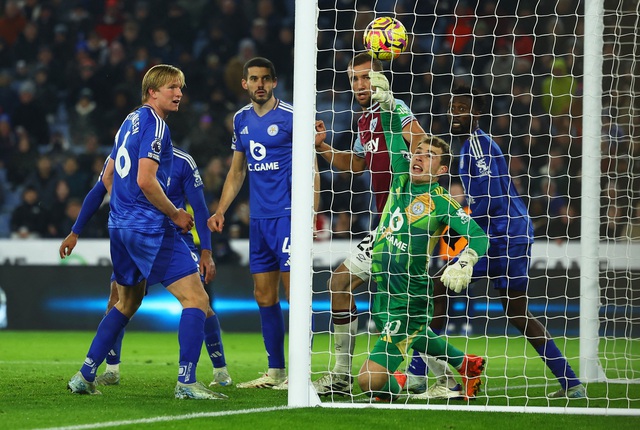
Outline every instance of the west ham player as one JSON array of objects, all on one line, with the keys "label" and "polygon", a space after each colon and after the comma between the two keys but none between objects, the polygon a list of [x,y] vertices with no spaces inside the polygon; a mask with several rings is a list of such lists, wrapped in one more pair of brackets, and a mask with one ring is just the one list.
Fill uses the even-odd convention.
[{"label": "west ham player", "polygon": [[[381,214],[386,203],[391,182],[390,157],[380,118],[380,105],[376,102],[372,102],[371,95],[373,90],[369,71],[382,71],[382,63],[366,53],[356,55],[349,64],[347,71],[355,99],[362,109],[362,114],[358,121],[358,132],[352,151],[337,151],[325,142],[317,142],[316,151],[327,161],[340,170],[351,171],[358,174],[370,169],[372,180],[372,189],[375,196],[377,213]],[[373,232],[363,239],[352,251],[350,256],[332,273],[329,283],[331,295],[331,309],[334,334],[335,364],[333,370],[313,383],[319,395],[350,392],[352,386],[351,365],[358,325],[356,307],[352,292],[369,280]],[[401,120],[403,138],[413,149],[426,134],[403,100],[396,99],[397,113]],[[424,360],[415,352],[409,367],[407,388],[414,392],[423,392],[426,388],[425,374],[426,370]],[[439,378],[438,385],[445,385],[454,388],[457,384],[454,378],[443,378],[445,370],[444,364],[429,359],[429,365]],[[324,131],[324,123],[320,127]]]},{"label": "west ham player", "polygon": [[[487,235],[437,181],[440,175],[447,172],[451,158],[448,144],[435,136],[425,136],[414,151],[410,161],[405,158],[406,146],[402,138],[402,127],[398,113],[404,109],[396,105],[385,78],[380,72],[371,72],[377,91],[372,97],[380,103],[382,124],[390,152],[393,177],[389,196],[374,239],[371,273],[377,285],[371,312],[380,334],[358,376],[358,382],[362,390],[383,398],[399,394],[403,387],[404,378],[392,376],[406,356],[409,347],[429,355],[441,357],[457,369],[462,376],[465,387],[464,398],[474,398],[481,384],[480,375],[484,367],[484,361],[481,357],[465,354],[431,331],[428,326],[433,313],[433,283],[428,273],[430,256],[445,226],[449,226],[468,240],[469,246],[461,252],[460,261],[466,261],[471,268],[489,247]],[[451,282],[463,284],[470,281],[470,277],[460,277],[456,267],[450,267],[443,272],[442,279],[447,285]]]},{"label": "west ham player", "polygon": [[[471,215],[490,238],[490,247],[485,258],[481,258],[473,268],[473,279],[488,277],[501,296],[503,307],[510,323],[514,325],[528,340],[561,384],[561,389],[548,396],[553,397],[584,398],[587,392],[544,327],[528,310],[527,297],[533,228],[527,209],[512,182],[504,155],[499,147],[488,134],[479,128],[479,119],[484,107],[483,98],[470,88],[462,86],[454,89],[450,104],[449,117],[452,134],[464,139],[460,156],[460,177],[470,203]],[[436,293],[434,316],[443,314],[447,303]],[[433,328],[440,329],[436,324],[441,322],[434,319]],[[459,292],[466,286],[459,286],[454,292]]]},{"label": "west ham player", "polygon": [[[173,165],[170,184],[167,189],[167,195],[177,208],[186,208],[187,200],[193,209],[196,229],[200,238],[200,257],[191,232],[180,233],[192,252],[192,256],[198,263],[202,282],[208,284],[215,278],[216,267],[212,257],[211,236],[206,224],[208,216],[208,211],[204,197],[202,180],[196,163],[190,155],[181,149],[174,147]],[[212,386],[216,385],[227,386],[233,383],[226,367],[226,362],[218,317],[209,306],[206,316],[204,328],[204,342],[214,368]],[[69,234],[62,242],[59,249],[60,257],[64,259],[71,254],[85,225],[99,208],[111,184],[104,184],[102,173],[99,179],[84,200],[78,217]],[[95,379],[96,385],[117,385],[120,381],[120,362],[122,341],[125,329],[123,329],[106,357],[106,371]],[[115,280],[112,274],[106,314],[118,302],[118,293]]]},{"label": "west ham player", "polygon": [[162,63],[149,69],[142,80],[142,106],[127,116],[116,135],[113,149],[103,175],[112,183],[111,190],[109,226],[111,255],[119,300],[101,322],[81,368],[68,383],[68,388],[75,394],[100,394],[95,385],[96,372],[119,335],[141,304],[147,286],[160,283],[179,300],[183,308],[178,331],[178,339],[180,347],[178,381],[175,388],[175,397],[181,399],[221,399],[227,396],[212,392],[196,381],[196,369],[204,337],[204,323],[209,300],[198,275],[198,266],[192,257],[189,248],[176,230],[177,225],[184,233],[193,227],[195,219],[183,209],[176,207],[166,195],[172,169],[173,149],[169,130],[164,120],[172,112],[178,111],[185,79],[182,70]]},{"label": "west ham player", "polygon": [[[292,132],[293,106],[274,97],[273,91],[277,85],[276,71],[272,62],[266,58],[256,57],[246,62],[243,69],[242,85],[252,102],[235,113],[232,146],[234,153],[216,213],[209,218],[208,225],[211,230],[221,232],[224,226],[225,213],[239,192],[248,170],[250,188],[250,269],[254,283],[254,296],[259,307],[263,338],[268,358],[268,370],[264,375],[254,380],[237,384],[237,388],[266,388],[287,389],[284,346],[285,326],[278,293],[281,279],[288,301],[290,284],[290,253],[292,156]],[[315,176],[315,184],[318,188],[319,177]]]}]

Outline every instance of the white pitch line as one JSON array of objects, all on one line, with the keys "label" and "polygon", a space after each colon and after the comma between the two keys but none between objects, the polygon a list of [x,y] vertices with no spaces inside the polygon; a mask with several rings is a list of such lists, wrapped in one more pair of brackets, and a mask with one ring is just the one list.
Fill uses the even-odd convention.
[{"label": "white pitch line", "polygon": [[148,418],[105,422],[58,427],[41,428],[35,430],[77,430],[94,429],[130,425],[187,420],[197,418],[202,418],[219,417],[246,414],[268,412],[287,409],[291,409],[286,406],[278,406],[280,407],[258,408],[241,410],[214,412],[206,412],[169,416],[160,416]]}]

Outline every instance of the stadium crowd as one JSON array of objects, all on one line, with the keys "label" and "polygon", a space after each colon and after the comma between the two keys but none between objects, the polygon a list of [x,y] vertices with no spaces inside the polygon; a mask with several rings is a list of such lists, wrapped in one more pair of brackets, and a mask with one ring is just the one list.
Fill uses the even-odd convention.
[{"label": "stadium crowd", "polygon": [[[232,118],[235,111],[250,101],[240,85],[243,63],[257,55],[272,59],[278,71],[278,95],[292,101],[293,73],[293,0],[108,0],[104,1],[0,0],[0,237],[65,237],[77,216],[82,200],[97,178],[123,118],[139,104],[138,86],[143,74],[156,63],[174,64],[185,72],[187,85],[179,112],[168,119],[174,144],[190,152],[200,167],[210,213],[215,212],[231,157]],[[580,0],[549,2],[556,9],[533,8],[528,2],[462,1],[415,2],[407,0],[319,0],[317,115],[330,127],[330,142],[335,148],[350,149],[357,116],[345,71],[354,51],[361,50],[362,31],[375,15],[394,13],[415,36],[408,51],[390,64],[390,78],[395,94],[411,106],[425,130],[449,140],[446,114],[452,86],[460,81],[482,86],[491,96],[491,112],[482,121],[510,159],[510,168],[535,222],[537,236],[561,241],[580,238],[582,42],[583,21],[575,11],[584,7]],[[637,141],[638,119],[630,117],[633,92],[632,62],[626,61],[625,48],[605,21],[604,73],[606,77],[602,137],[602,238],[640,240],[640,163],[634,162],[640,154]],[[318,237],[345,237],[366,233],[374,222],[367,215],[372,204],[368,178],[331,170],[326,163],[321,164],[323,193]],[[229,237],[248,237],[248,190],[243,188],[231,211]],[[106,237],[107,204],[82,233],[86,237]],[[219,237],[216,257],[225,256],[225,237]]]}]

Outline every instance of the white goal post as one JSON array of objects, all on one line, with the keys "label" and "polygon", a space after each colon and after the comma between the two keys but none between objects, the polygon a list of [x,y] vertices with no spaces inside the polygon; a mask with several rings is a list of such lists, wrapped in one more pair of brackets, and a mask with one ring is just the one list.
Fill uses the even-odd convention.
[{"label": "white goal post", "polygon": [[[570,359],[581,381],[587,384],[621,383],[638,392],[640,385],[640,351],[633,350],[640,345],[640,286],[640,267],[631,266],[632,260],[639,260],[640,243],[608,236],[603,239],[603,211],[602,182],[609,172],[603,172],[603,112],[610,110],[615,103],[604,106],[602,101],[618,90],[618,77],[603,76],[603,65],[606,74],[615,75],[616,71],[606,71],[607,35],[620,36],[619,30],[606,31],[607,19],[626,14],[636,13],[636,26],[640,26],[640,7],[625,0],[575,0],[582,8],[583,35],[573,34],[575,44],[582,39],[581,112],[569,114],[581,116],[581,162],[580,177],[580,239],[561,249],[559,259],[570,260],[567,249],[578,250],[579,274],[572,272],[579,281],[579,292],[574,298],[579,307],[575,319],[580,322],[577,335],[560,334],[560,338],[579,337],[579,356]],[[313,143],[315,134],[314,124],[318,116],[318,55],[329,55],[319,51],[319,0],[296,0],[293,99],[294,110],[293,139],[291,278],[289,321],[289,380],[288,403],[290,407],[318,406],[340,408],[378,407],[382,408],[604,415],[623,415],[640,416],[640,395],[629,396],[610,405],[607,397],[597,398],[604,401],[595,406],[588,400],[581,403],[557,402],[544,405],[519,399],[512,403],[507,388],[499,394],[507,401],[493,405],[490,392],[482,402],[413,402],[373,403],[352,398],[339,401],[318,397],[311,382],[320,375],[314,368],[314,276],[314,260],[324,254],[334,255],[336,249],[330,244],[314,241],[313,179],[315,154]],[[630,161],[628,216],[629,226],[640,221],[633,212],[635,201],[640,215],[640,191],[633,189],[638,170]],[[617,116],[627,118],[626,139],[640,139],[640,121],[634,120],[634,114],[640,117],[640,104],[632,101],[626,115]],[[634,46],[628,59],[631,85],[630,92],[640,93],[640,70],[640,56]],[[631,143],[627,153],[608,157],[618,163],[640,155],[640,150]],[[420,29],[407,27],[412,39],[427,37],[433,28]],[[602,286],[603,278],[612,284],[619,282],[630,291],[607,292],[618,287]],[[354,40],[352,46],[336,48],[356,52],[362,50],[362,41]],[[546,309],[557,304],[542,304],[545,320],[552,321],[563,316],[547,316]],[[414,94],[399,94],[411,108]],[[346,79],[345,70],[333,70],[335,79]],[[398,7],[400,21],[413,11]],[[362,11],[353,0],[351,13],[356,16]],[[539,370],[531,380],[553,379],[553,375],[541,377]],[[392,15],[375,10],[369,11],[369,16]],[[566,132],[572,143],[576,133],[571,127]],[[622,42],[615,38],[614,59]],[[380,2],[386,5],[393,3],[414,4],[400,0]],[[637,35],[625,43],[640,45]],[[509,344],[506,328],[500,339]],[[603,95],[603,81],[612,85]],[[411,84],[420,72],[412,69]],[[354,24],[353,34],[360,34],[361,29]],[[488,316],[490,305],[488,299],[484,309]],[[548,251],[547,258],[553,260],[553,251]],[[332,351],[326,351],[323,356],[332,357]],[[345,62],[332,61],[335,67]],[[541,178],[528,176],[532,182]],[[357,119],[358,111],[351,114]]]}]

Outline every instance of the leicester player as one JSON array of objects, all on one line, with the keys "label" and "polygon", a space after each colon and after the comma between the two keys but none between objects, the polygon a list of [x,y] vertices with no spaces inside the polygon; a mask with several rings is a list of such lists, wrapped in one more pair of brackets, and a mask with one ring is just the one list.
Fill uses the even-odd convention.
[{"label": "leicester player", "polygon": [[[181,149],[173,147],[174,154],[171,181],[167,189],[167,195],[177,208],[186,208],[187,200],[193,209],[196,229],[200,238],[200,256],[191,231],[180,233],[192,252],[192,256],[198,263],[202,282],[208,284],[215,278],[216,267],[212,257],[211,236],[206,224],[208,213],[203,191],[203,185],[197,165],[191,156]],[[212,385],[228,386],[233,383],[227,369],[218,316],[208,307],[204,327],[205,338],[204,342],[214,368]],[[83,202],[79,215],[68,236],[62,242],[59,249],[60,257],[64,259],[71,254],[85,225],[100,206],[111,184],[105,184],[102,173],[98,180]],[[120,381],[120,363],[122,342],[125,330],[123,329],[106,358],[106,371],[95,379],[96,385],[117,385]],[[118,293],[115,280],[112,275],[106,315],[118,300]]]},{"label": "leicester player", "polygon": [[[381,106],[381,121],[389,147],[393,177],[388,199],[377,230],[373,247],[371,272],[377,286],[371,313],[380,334],[358,377],[358,383],[363,391],[382,398],[401,393],[404,378],[392,375],[404,359],[409,347],[446,361],[460,372],[465,386],[464,398],[474,398],[481,384],[480,375],[484,367],[484,358],[465,354],[428,329],[433,312],[433,282],[428,273],[430,256],[445,227],[448,226],[467,239],[468,245],[458,259],[472,267],[488,248],[487,235],[437,181],[439,175],[447,172],[451,157],[448,144],[441,139],[433,136],[424,137],[409,160],[405,157],[406,147],[402,138],[402,128],[396,105],[385,78],[381,73],[371,71],[371,79],[376,81],[377,91],[372,96]],[[445,285],[469,283],[470,277],[462,276],[452,267],[448,267],[441,276]]]},{"label": "leicester player", "polygon": [[[315,147],[317,152],[334,167],[359,174],[367,170],[371,171],[371,185],[375,198],[377,214],[381,214],[388,198],[391,181],[390,159],[387,143],[380,119],[380,106],[371,96],[374,86],[369,75],[370,70],[381,72],[383,67],[380,61],[371,57],[368,53],[360,53],[355,56],[349,64],[347,70],[355,100],[362,107],[362,114],[358,121],[358,132],[352,151],[337,151],[330,145],[320,140]],[[342,394],[350,392],[352,387],[351,368],[358,325],[357,310],[352,292],[370,279],[371,255],[374,233],[373,231],[356,245],[351,254],[331,275],[329,286],[331,294],[331,313],[334,332],[335,365],[332,370],[312,383],[319,395]],[[413,149],[426,134],[409,108],[402,100],[396,99],[397,110],[396,115],[400,116],[402,131],[406,149],[408,143]],[[408,376],[407,387],[411,392],[420,393],[426,390],[426,370],[425,361],[419,356],[418,352],[414,352],[414,356],[408,367]],[[438,380],[429,390],[435,398],[437,392],[449,394],[448,389],[457,387],[457,383],[445,366],[436,360],[428,359],[429,366]]]},{"label": "leicester player", "polygon": [[[234,153],[216,213],[209,218],[208,225],[212,231],[223,231],[226,212],[240,190],[248,170],[250,197],[250,269],[254,283],[254,296],[259,308],[263,338],[268,358],[268,370],[264,375],[254,380],[237,384],[236,388],[266,388],[287,389],[284,346],[285,326],[279,298],[279,285],[282,280],[287,301],[289,297],[290,279],[291,185],[292,175],[292,133],[293,105],[276,98],[273,93],[277,85],[276,71],[272,62],[266,58],[256,57],[246,62],[243,69],[242,85],[252,102],[234,114],[232,146]],[[315,185],[318,188],[319,178],[316,174]]]},{"label": "leicester player", "polygon": [[[479,120],[484,108],[483,98],[469,87],[462,86],[454,89],[450,104],[449,117],[452,133],[464,139],[460,156],[460,177],[470,203],[471,215],[490,238],[490,247],[485,258],[481,258],[473,268],[473,279],[488,277],[501,296],[503,307],[508,319],[527,339],[559,381],[562,388],[548,397],[583,398],[587,395],[585,389],[545,328],[528,310],[527,292],[529,277],[529,268],[533,238],[533,226],[527,210],[510,177],[507,161],[497,143],[479,127]],[[434,315],[443,315],[446,307],[446,299],[441,301],[437,291]],[[455,265],[461,271],[471,273],[470,266],[460,267],[460,261]],[[441,329],[442,319],[434,320],[433,329]],[[467,286],[460,284],[451,289],[458,293]]]},{"label": "leicester player", "polygon": [[68,383],[68,388],[75,394],[100,394],[95,385],[96,372],[119,335],[141,304],[147,285],[160,283],[179,300],[183,308],[178,331],[178,339],[180,348],[178,380],[175,389],[175,397],[182,399],[219,399],[227,396],[212,392],[196,381],[196,369],[204,336],[204,325],[209,299],[199,278],[198,266],[192,257],[189,248],[176,230],[178,226],[184,233],[194,226],[194,218],[183,209],[175,206],[166,195],[172,169],[173,151],[170,133],[164,119],[171,113],[178,111],[185,79],[182,71],[176,67],[160,64],[148,70],[142,81],[142,106],[128,115],[116,135],[114,145],[104,173],[112,184],[111,191],[109,225],[111,256],[119,300],[101,322],[81,368]]}]

